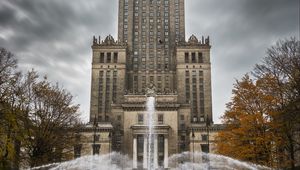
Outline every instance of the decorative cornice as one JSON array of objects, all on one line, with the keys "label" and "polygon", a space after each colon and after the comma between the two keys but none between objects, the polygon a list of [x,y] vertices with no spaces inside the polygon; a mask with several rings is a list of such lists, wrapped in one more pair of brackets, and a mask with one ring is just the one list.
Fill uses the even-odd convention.
[{"label": "decorative cornice", "polygon": [[104,122],[106,123],[98,123],[97,126],[92,125],[91,123],[89,124],[87,124],[79,129],[78,128],[78,132],[96,132],[94,131],[99,132],[108,132],[112,131],[113,127],[111,123],[110,123]]},{"label": "decorative cornice", "polygon": [[187,48],[194,48],[196,46],[197,48],[201,47],[202,48],[208,48],[212,47],[210,45],[210,41],[209,36],[206,38],[205,39],[202,35],[202,40],[198,40],[196,36],[195,35],[191,35],[187,42],[185,41],[181,41],[177,43],[176,42],[176,47]]},{"label": "decorative cornice", "polygon": [[[153,133],[156,134],[163,134],[168,135],[169,133],[169,129],[172,128],[168,125],[162,124],[160,125],[154,125],[153,129]],[[134,135],[139,134],[148,134],[149,132],[149,127],[146,125],[134,125],[130,127],[132,130]]]},{"label": "decorative cornice", "polygon": [[[131,103],[130,102],[122,104],[122,106],[123,110],[128,111],[139,111],[146,110],[146,107],[145,102],[135,103]],[[162,110],[166,111],[167,110],[171,111],[178,110],[179,107],[180,109],[180,104],[176,103],[169,103],[165,102],[167,103],[159,102],[161,103],[156,103],[155,108],[158,111],[162,111]]]},{"label": "decorative cornice", "polygon": [[198,132],[210,130],[208,131],[219,131],[224,130],[225,126],[222,124],[215,124],[208,126],[203,125],[205,124],[201,125],[200,124],[198,125],[193,125],[190,127],[189,128],[190,131],[193,130],[197,132],[198,130]]},{"label": "decorative cornice", "polygon": [[103,39],[101,42],[100,35],[98,39],[94,36],[93,37],[93,43],[92,47],[93,49],[95,48],[99,48],[103,47],[108,48],[127,48],[127,43],[118,41],[115,41],[113,37],[110,35],[109,35],[105,38],[104,42]]}]

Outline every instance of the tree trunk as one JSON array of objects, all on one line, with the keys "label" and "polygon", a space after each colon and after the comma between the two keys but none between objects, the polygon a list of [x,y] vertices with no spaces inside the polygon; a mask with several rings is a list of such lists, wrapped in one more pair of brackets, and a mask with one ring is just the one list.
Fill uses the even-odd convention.
[{"label": "tree trunk", "polygon": [[294,153],[295,155],[294,151],[294,147],[292,139],[289,139],[290,145],[290,152],[291,164],[290,162],[291,166],[291,170],[296,170],[295,167],[295,157]]}]

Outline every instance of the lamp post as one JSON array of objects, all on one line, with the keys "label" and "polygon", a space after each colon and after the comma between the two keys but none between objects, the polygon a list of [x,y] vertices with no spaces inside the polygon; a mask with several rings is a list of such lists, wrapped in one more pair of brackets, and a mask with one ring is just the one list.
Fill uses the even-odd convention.
[{"label": "lamp post", "polygon": [[93,155],[97,154],[96,153],[96,145],[95,147],[96,139],[96,132],[98,125],[96,115],[94,118],[93,128],[94,132],[93,139]]},{"label": "lamp post", "polygon": [[109,140],[109,154],[111,151],[111,133],[110,131],[108,136]]},{"label": "lamp post", "polygon": [[110,162],[111,160],[111,136],[112,136],[110,131],[108,136],[109,140],[109,152]]},{"label": "lamp post", "polygon": [[209,147],[210,143],[209,138],[209,130],[210,124],[210,120],[207,116],[206,126],[207,132],[207,138],[208,150],[208,154],[210,152]]},{"label": "lamp post", "polygon": [[194,168],[194,137],[195,139],[194,129],[192,127],[192,143],[193,147],[192,145],[193,155],[192,154],[193,157],[193,170]]},{"label": "lamp post", "polygon": [[[192,154],[193,157],[193,170],[194,168],[194,140],[195,138],[194,129],[192,126],[192,143],[193,147],[192,145],[193,155]],[[197,117],[195,114],[193,117],[193,123],[196,123],[197,121]]]},{"label": "lamp post", "polygon": [[208,157],[208,170],[210,170],[210,157],[209,159],[210,147],[209,134],[210,120],[208,116],[206,119],[206,125],[207,135],[207,139],[208,153],[207,151]]}]

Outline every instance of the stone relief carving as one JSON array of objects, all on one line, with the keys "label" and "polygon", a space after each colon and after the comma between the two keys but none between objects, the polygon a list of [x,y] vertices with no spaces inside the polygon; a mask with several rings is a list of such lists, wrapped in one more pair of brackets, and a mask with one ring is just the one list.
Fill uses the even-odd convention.
[{"label": "stone relief carving", "polygon": [[150,83],[148,87],[146,89],[146,96],[155,96],[156,94],[156,88],[154,84],[152,83]]}]

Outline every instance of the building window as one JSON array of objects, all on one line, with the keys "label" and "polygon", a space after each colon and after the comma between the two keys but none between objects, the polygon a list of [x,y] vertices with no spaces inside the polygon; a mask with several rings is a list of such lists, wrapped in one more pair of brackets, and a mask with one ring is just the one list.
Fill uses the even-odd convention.
[{"label": "building window", "polygon": [[138,86],[138,76],[134,76],[133,79],[133,85],[135,90],[137,90]]},{"label": "building window", "polygon": [[113,62],[116,63],[118,62],[118,53],[115,52],[114,55]]},{"label": "building window", "polygon": [[138,114],[138,124],[143,124],[144,119],[144,115],[142,114]]},{"label": "building window", "polygon": [[201,151],[205,153],[209,153],[209,145],[207,144],[201,144]]},{"label": "building window", "polygon": [[189,53],[185,53],[185,63],[189,63]]},{"label": "building window", "polygon": [[[106,71],[106,86],[105,101],[105,106],[104,104],[105,108],[105,113],[108,113],[110,110],[110,89],[111,81],[110,83],[111,78],[110,77],[111,73],[108,69],[108,71]],[[108,121],[107,116],[104,117],[105,121]]]},{"label": "building window", "polygon": [[192,63],[196,63],[196,57],[195,53],[190,54],[192,55]]},{"label": "building window", "polygon": [[164,119],[163,114],[158,114],[158,124],[163,124]]},{"label": "building window", "polygon": [[76,141],[80,141],[81,139],[81,135],[79,133],[75,133],[75,137]]},{"label": "building window", "polygon": [[204,96],[203,89],[199,89],[201,90],[200,93],[200,99],[204,99]]},{"label": "building window", "polygon": [[116,78],[117,76],[117,71],[113,71],[113,78]]},{"label": "building window", "polygon": [[150,82],[153,83],[154,81],[154,76],[150,76]]},{"label": "building window", "polygon": [[200,51],[198,54],[198,63],[203,63],[203,55]]},{"label": "building window", "polygon": [[204,105],[204,99],[200,99],[200,113],[204,114],[205,110]]},{"label": "building window", "polygon": [[168,64],[165,64],[165,69],[168,69]]},{"label": "building window", "polygon": [[164,151],[164,136],[162,135],[158,135],[158,151],[159,153],[163,153]]},{"label": "building window", "polygon": [[113,88],[112,93],[113,91],[112,99],[113,97],[113,102],[116,102],[117,96],[117,71],[113,71]]},{"label": "building window", "polygon": [[108,117],[106,114],[105,119],[106,122],[109,121],[109,115]]},{"label": "building window", "polygon": [[184,115],[180,115],[180,120],[184,121]]},{"label": "building window", "polygon": [[181,137],[181,141],[185,141],[185,136],[182,135]]},{"label": "building window", "polygon": [[186,103],[189,103],[190,101],[190,84],[189,80],[190,82],[189,78],[186,78],[185,82],[186,92]]},{"label": "building window", "polygon": [[74,158],[79,158],[81,155],[82,144],[78,144],[74,146]]},{"label": "building window", "polygon": [[143,153],[144,145],[144,139],[143,135],[137,135],[137,149],[138,155]]},{"label": "building window", "polygon": [[161,76],[158,76],[157,79],[159,81],[161,81]]},{"label": "building window", "polygon": [[202,134],[201,137],[202,141],[207,141],[208,139],[208,135],[204,134]]},{"label": "building window", "polygon": [[102,145],[98,144],[94,144],[92,145],[93,149],[93,154],[96,155],[94,154],[99,154],[100,152],[100,146]]},{"label": "building window", "polygon": [[203,78],[199,78],[199,84],[203,84]]},{"label": "building window", "polygon": [[185,72],[185,76],[188,77],[189,77],[189,71],[187,69]]},{"label": "building window", "polygon": [[145,88],[146,86],[146,76],[142,76],[142,87]]},{"label": "building window", "polygon": [[100,135],[94,135],[94,141],[97,142],[100,140]]},{"label": "building window", "polygon": [[111,53],[107,53],[107,63],[111,63]]},{"label": "building window", "polygon": [[185,130],[186,127],[184,123],[181,123],[180,125],[180,129],[183,130]]},{"label": "building window", "polygon": [[192,82],[194,90],[193,88],[194,92],[196,88],[195,84],[196,86],[196,79],[193,75]]},{"label": "building window", "polygon": [[104,53],[100,53],[100,63],[104,63]]},{"label": "building window", "polygon": [[103,105],[102,101],[103,93],[103,71],[100,71],[99,74],[99,84],[98,99],[98,113],[102,113]]},{"label": "building window", "polygon": [[199,77],[203,77],[203,71],[199,71]]}]

